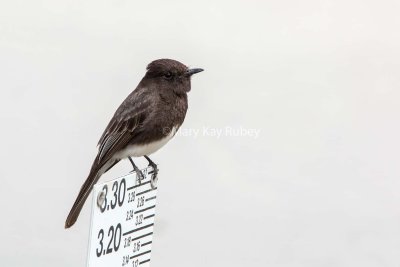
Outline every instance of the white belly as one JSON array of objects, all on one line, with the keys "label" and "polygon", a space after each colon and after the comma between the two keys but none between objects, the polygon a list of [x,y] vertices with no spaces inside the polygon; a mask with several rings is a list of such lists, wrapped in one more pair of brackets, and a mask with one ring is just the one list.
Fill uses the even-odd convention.
[{"label": "white belly", "polygon": [[127,147],[114,155],[114,158],[121,159],[127,158],[128,156],[133,157],[138,157],[146,155],[149,155],[155,152],[165,145],[175,134],[176,132],[176,127],[174,127],[167,136],[164,137],[164,138],[154,142],[142,145],[135,145],[137,144],[127,146]]}]

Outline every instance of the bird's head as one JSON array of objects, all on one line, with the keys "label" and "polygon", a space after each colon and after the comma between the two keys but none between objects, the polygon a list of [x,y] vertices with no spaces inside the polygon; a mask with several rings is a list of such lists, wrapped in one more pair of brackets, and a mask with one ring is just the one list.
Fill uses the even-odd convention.
[{"label": "bird's head", "polygon": [[164,90],[172,90],[178,94],[186,93],[190,91],[191,87],[190,79],[193,74],[203,71],[203,69],[197,68],[189,68],[185,65],[175,60],[169,59],[159,59],[150,63],[147,67],[147,71],[144,80],[149,82],[151,81]]}]

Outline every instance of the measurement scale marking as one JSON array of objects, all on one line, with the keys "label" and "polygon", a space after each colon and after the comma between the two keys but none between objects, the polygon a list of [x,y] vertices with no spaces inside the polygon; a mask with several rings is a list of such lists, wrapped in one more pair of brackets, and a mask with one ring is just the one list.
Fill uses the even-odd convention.
[{"label": "measurement scale marking", "polygon": [[155,205],[148,207],[141,210],[135,211],[134,214],[137,214],[145,211],[148,210],[155,208]]},{"label": "measurement scale marking", "polygon": [[139,254],[132,256],[129,258],[131,259],[141,256],[147,254],[151,252],[151,250],[146,251]]},{"label": "measurement scale marking", "polygon": [[149,262],[150,262],[150,259],[146,259],[148,260],[145,260],[139,263],[139,265],[142,264]]},{"label": "measurement scale marking", "polygon": [[141,245],[142,247],[148,245],[152,243],[152,241],[147,241],[149,242],[144,243]]},{"label": "measurement scale marking", "polygon": [[[139,179],[138,175],[132,172],[125,176],[108,181],[104,183],[95,185],[95,190],[96,194],[93,198],[91,231],[87,267],[95,267],[120,266],[121,257],[123,256],[123,260],[122,265],[130,266],[133,260],[133,266],[139,267],[148,267],[151,262],[152,242],[154,227],[155,210],[157,199],[157,187],[152,188],[151,173],[156,173],[148,168],[143,170],[144,179]],[[97,205],[102,193],[105,199],[102,206]],[[119,247],[120,240],[126,243]],[[114,212],[105,212],[112,209]],[[109,245],[114,243],[114,247]],[[136,220],[130,220],[136,218]]]},{"label": "measurement scale marking", "polygon": [[152,196],[154,197],[150,197],[145,200],[147,202],[148,201],[152,201],[150,200],[156,199],[156,196]]},{"label": "measurement scale marking", "polygon": [[142,238],[149,236],[153,234],[153,232],[147,234],[145,234],[141,236],[131,239],[131,241],[135,241]]},{"label": "measurement scale marking", "polygon": [[150,183],[150,181],[148,181],[143,183],[142,183],[132,186],[128,188],[127,187],[127,191],[140,187]]},{"label": "measurement scale marking", "polygon": [[155,214],[150,214],[152,215],[149,215],[145,217],[144,218],[144,219],[148,219],[155,216]]},{"label": "measurement scale marking", "polygon": [[155,224],[153,223],[139,228],[137,228],[132,230],[124,233],[123,236],[128,235],[141,230],[145,229],[149,227],[151,227]]},{"label": "measurement scale marking", "polygon": [[158,189],[156,188],[152,189],[150,189],[140,192],[136,194],[138,196],[144,194],[145,194],[152,191]]}]

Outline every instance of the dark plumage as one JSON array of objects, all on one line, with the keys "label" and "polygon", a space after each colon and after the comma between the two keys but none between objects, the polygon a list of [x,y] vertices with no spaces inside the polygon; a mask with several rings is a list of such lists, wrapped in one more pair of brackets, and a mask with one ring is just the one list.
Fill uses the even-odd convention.
[{"label": "dark plumage", "polygon": [[[66,220],[65,227],[69,228],[74,224],[91,190],[102,174],[106,172],[122,159],[131,156],[137,157],[146,156],[154,152],[164,145],[172,136],[174,132],[169,135],[171,130],[179,128],[184,120],[188,106],[187,93],[191,90],[190,77],[194,74],[203,70],[201,69],[190,69],[180,62],[169,59],[161,59],[151,62],[147,67],[147,72],[136,88],[123,102],[119,107],[103,133],[98,143],[99,151],[93,163],[89,175],[81,188],[77,198]],[[150,164],[154,164],[147,156]]]}]

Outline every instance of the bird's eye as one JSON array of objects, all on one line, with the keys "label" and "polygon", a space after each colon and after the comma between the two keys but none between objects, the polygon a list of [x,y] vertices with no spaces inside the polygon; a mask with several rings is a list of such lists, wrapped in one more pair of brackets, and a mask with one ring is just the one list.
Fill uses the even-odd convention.
[{"label": "bird's eye", "polygon": [[164,77],[165,79],[170,80],[172,77],[173,76],[171,72],[166,72],[164,75]]}]

